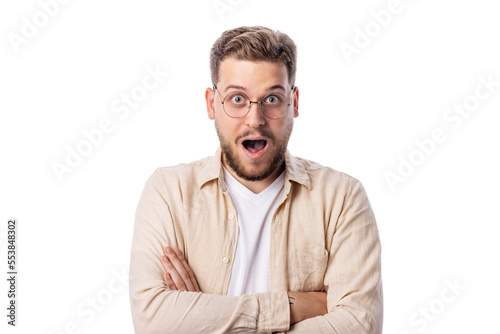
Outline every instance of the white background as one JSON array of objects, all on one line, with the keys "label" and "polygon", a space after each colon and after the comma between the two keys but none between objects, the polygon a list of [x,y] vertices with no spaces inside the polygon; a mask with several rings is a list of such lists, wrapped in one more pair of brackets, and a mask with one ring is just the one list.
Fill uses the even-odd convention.
[{"label": "white background", "polygon": [[[223,31],[242,25],[263,25],[286,32],[299,46],[297,85],[300,90],[300,112],[289,146],[291,153],[348,173],[364,183],[377,218],[383,249],[384,333],[491,333],[498,330],[499,299],[499,199],[500,86],[458,125],[442,119],[448,109],[474,95],[480,76],[500,81],[499,9],[494,0],[455,1],[401,0],[398,11],[379,32],[372,13],[387,9],[390,1],[303,1],[221,0],[229,7],[217,10],[213,1],[76,1],[60,4],[57,12],[44,23],[40,2],[32,0],[2,2],[0,6],[0,111],[0,238],[2,278],[6,273],[6,219],[17,217],[19,238],[18,327],[6,326],[7,282],[3,277],[0,284],[1,333],[133,333],[127,286],[115,277],[127,277],[135,209],[145,181],[157,167],[193,161],[215,153],[218,143],[213,124],[206,116],[204,90],[211,85],[208,63],[210,46]],[[81,162],[59,180],[51,164],[65,162],[68,147],[75,149],[85,138],[82,131],[95,129],[103,119],[111,119],[114,126]],[[141,84],[149,66],[170,73],[124,120],[112,111],[112,103]],[[420,164],[391,189],[385,177],[386,172],[398,173],[399,157],[407,159],[412,155]],[[437,144],[428,155],[419,154],[415,141],[429,138],[436,127],[443,130],[447,140]],[[358,29],[372,28],[368,44],[347,58],[341,49],[342,43],[361,46]],[[25,19],[44,26],[16,47],[12,36],[22,36]],[[461,286],[455,293],[447,290],[447,281]]]}]

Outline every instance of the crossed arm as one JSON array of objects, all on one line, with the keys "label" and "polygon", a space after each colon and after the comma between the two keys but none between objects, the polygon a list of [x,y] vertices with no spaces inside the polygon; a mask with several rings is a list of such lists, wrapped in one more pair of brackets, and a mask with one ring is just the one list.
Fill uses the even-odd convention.
[{"label": "crossed arm", "polygon": [[[181,251],[177,248],[173,250],[169,247],[165,247],[164,254],[160,260],[166,272],[163,276],[163,280],[172,290],[198,292],[201,292],[193,272],[185,260]],[[288,292],[290,308],[290,325],[313,317],[327,314],[327,301],[325,292]]]},{"label": "crossed arm", "polygon": [[[336,213],[332,213],[332,221],[326,234],[331,238],[328,242],[327,268],[324,277],[328,314],[324,309],[325,293],[306,293],[275,291],[235,297],[222,295],[220,285],[211,293],[202,293],[196,278],[191,272],[181,253],[177,256],[174,251],[165,254],[169,262],[162,261],[160,255],[166,245],[185,248],[182,232],[182,227],[175,219],[169,205],[172,201],[155,173],[146,184],[137,209],[131,253],[130,272],[130,301],[136,333],[195,332],[253,332],[266,333],[284,331],[291,333],[335,333],[380,334],[382,330],[382,291],[380,265],[380,243],[374,217],[362,186],[358,183],[354,183],[346,195],[342,196]],[[314,311],[311,305],[320,307],[321,311]]]}]

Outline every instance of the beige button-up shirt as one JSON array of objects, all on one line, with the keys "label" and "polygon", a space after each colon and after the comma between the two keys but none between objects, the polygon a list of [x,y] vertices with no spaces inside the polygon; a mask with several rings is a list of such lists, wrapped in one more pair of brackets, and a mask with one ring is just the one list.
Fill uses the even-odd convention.
[{"label": "beige button-up shirt", "polygon": [[[238,239],[238,214],[224,183],[220,147],[215,155],[189,164],[158,168],[147,181],[137,208],[130,264],[130,296],[133,320],[136,333],[228,333],[235,332],[258,333],[284,332],[295,333],[382,333],[382,320],[381,248],[375,218],[363,187],[359,181],[341,172],[286,153],[285,186],[282,200],[272,218],[270,250],[270,292],[235,297],[226,296]],[[159,260],[165,246],[180,247],[193,271],[202,293],[170,290],[162,278],[164,270]],[[289,327],[290,310],[286,291],[327,291],[328,314],[303,321]]]}]

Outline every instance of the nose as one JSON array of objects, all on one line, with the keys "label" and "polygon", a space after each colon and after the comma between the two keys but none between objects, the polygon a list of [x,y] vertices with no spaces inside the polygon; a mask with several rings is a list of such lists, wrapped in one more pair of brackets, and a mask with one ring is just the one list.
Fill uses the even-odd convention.
[{"label": "nose", "polygon": [[250,104],[250,109],[248,113],[245,117],[245,121],[246,125],[253,128],[257,128],[265,124],[265,117],[261,108],[261,107],[260,103],[255,103],[255,102]]}]

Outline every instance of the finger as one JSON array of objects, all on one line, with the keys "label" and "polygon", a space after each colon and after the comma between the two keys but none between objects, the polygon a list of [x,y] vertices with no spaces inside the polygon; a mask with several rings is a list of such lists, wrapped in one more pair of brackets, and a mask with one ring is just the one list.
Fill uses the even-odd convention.
[{"label": "finger", "polygon": [[169,270],[167,263],[169,262],[165,262],[163,258],[165,256],[161,256],[159,259],[164,269],[168,274]]},{"label": "finger", "polygon": [[188,274],[189,274],[190,278],[191,281],[196,292],[200,292],[200,290],[196,279],[192,270],[186,261],[180,249],[176,248],[174,251],[174,252]]},{"label": "finger", "polygon": [[167,270],[171,275],[174,282],[179,291],[196,291],[193,284],[192,285],[191,279],[188,273],[185,269],[183,265],[170,247],[166,247],[166,257],[170,263],[166,263],[168,267],[172,266],[172,269],[176,270]]},{"label": "finger", "polygon": [[178,291],[186,291],[188,288],[180,275],[177,271],[173,264],[166,255],[162,257],[162,262],[167,273],[166,274],[170,275],[170,280],[172,280],[174,285]]},{"label": "finger", "polygon": [[163,276],[163,278],[164,282],[168,285],[171,290],[177,290],[177,289],[173,280],[170,274],[169,273],[165,273]]},{"label": "finger", "polygon": [[169,268],[168,261],[167,262],[165,257],[165,260],[163,255],[160,259],[160,261],[162,265],[166,272],[162,277],[164,281],[169,287],[172,290],[177,290],[177,289],[169,272],[170,271],[172,270],[170,266]]},{"label": "finger", "polygon": [[164,257],[163,255],[160,259],[160,261],[163,267],[166,272],[163,276],[163,279],[172,290],[177,290],[177,289],[169,272],[176,269],[172,269],[172,266],[168,264],[169,262],[164,259]]}]

